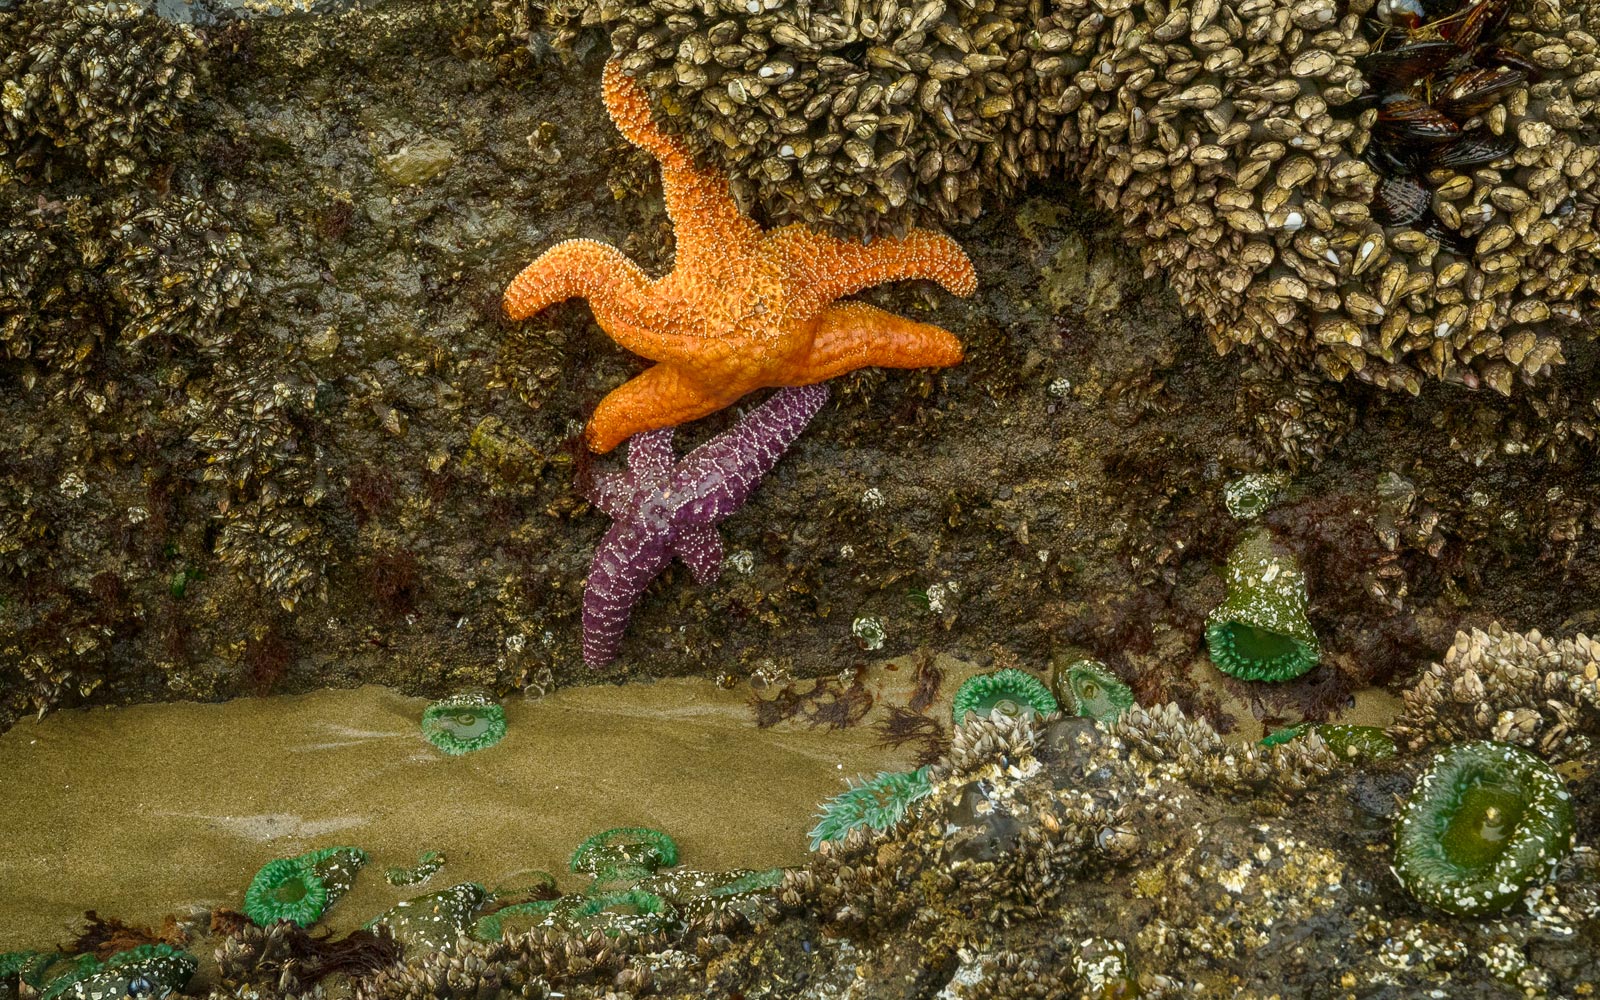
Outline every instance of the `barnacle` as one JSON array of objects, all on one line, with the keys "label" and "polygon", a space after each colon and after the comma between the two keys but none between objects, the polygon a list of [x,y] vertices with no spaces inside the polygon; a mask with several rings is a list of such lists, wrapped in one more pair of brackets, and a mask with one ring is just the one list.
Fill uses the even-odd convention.
[{"label": "barnacle", "polygon": [[823,842],[841,840],[854,829],[880,831],[891,828],[903,819],[911,805],[931,793],[927,767],[910,772],[880,772],[877,777],[853,786],[823,804],[818,824],[809,832],[811,850],[816,850]]},{"label": "barnacle", "polygon": [[1030,674],[1016,668],[1006,668],[991,673],[975,675],[964,682],[955,695],[953,706],[953,718],[957,725],[963,724],[971,713],[983,718],[995,712],[1010,716],[1052,713],[1060,709],[1055,698],[1044,684]]},{"label": "barnacle", "polygon": [[1442,661],[1431,666],[1404,696],[1404,709],[1392,728],[1399,742],[1412,749],[1467,740],[1493,740],[1525,747],[1556,763],[1586,759],[1593,754],[1600,727],[1600,641],[1581,634],[1560,641],[1537,632],[1512,633],[1496,622],[1487,629],[1458,633]]},{"label": "barnacle", "polygon": [[1570,798],[1560,777],[1544,761],[1510,744],[1482,741],[1455,745],[1435,755],[1401,812],[1396,832],[1395,871],[1403,885],[1417,900],[1457,915],[1476,916],[1503,910],[1517,900],[1526,889],[1548,879],[1572,845],[1574,818]]},{"label": "barnacle", "polygon": [[99,177],[111,181],[131,176],[139,162],[158,152],[192,98],[204,49],[200,35],[192,26],[163,18],[142,3],[29,0],[9,13],[10,21],[0,24],[0,166],[8,162],[21,172],[31,172],[61,155],[80,156]]},{"label": "barnacle", "polygon": [[421,725],[424,736],[444,753],[455,756],[494,746],[504,737],[506,730],[504,710],[484,693],[475,691],[459,694],[430,704],[423,713]]},{"label": "barnacle", "polygon": [[1305,579],[1294,558],[1262,529],[1249,533],[1229,555],[1226,570],[1227,589],[1225,600],[1208,617],[1207,640],[1212,662],[1225,673],[1248,680],[1281,682],[1304,674],[1318,663],[1319,651],[1316,635],[1306,615],[1307,599]]},{"label": "barnacle", "polygon": [[[1074,175],[1119,219],[1152,269],[1160,268],[1220,351],[1239,350],[1274,370],[1360,380],[1415,394],[1429,377],[1509,393],[1565,361],[1562,336],[1581,329],[1597,264],[1593,187],[1600,174],[1591,81],[1600,59],[1589,41],[1600,27],[1597,7],[1515,4],[1498,55],[1479,56],[1464,37],[1451,44],[1479,73],[1396,72],[1369,59],[1408,33],[1372,17],[1372,0],[1266,0],[1238,5],[1206,0],[1150,7],[1082,0],[1031,6],[1010,0],[975,5],[837,0],[799,7],[728,3],[700,7],[656,0],[591,0],[583,15],[608,27],[616,57],[654,93],[665,124],[729,170],[737,187],[773,216],[864,233],[974,217],[987,192],[1001,198],[1033,178]],[[1437,37],[1456,21],[1494,22],[1507,0],[1432,3],[1418,37]],[[1430,125],[1453,114],[1455,145],[1433,141]],[[1501,71],[1519,62],[1537,67],[1537,79]],[[1412,165],[1411,143],[1438,154]],[[1393,205],[1423,205],[1426,215],[1396,214]]]},{"label": "barnacle", "polygon": [[330,906],[351,887],[356,872],[366,863],[367,854],[359,848],[338,847],[314,850],[296,857],[272,860],[258,870],[245,894],[243,908],[245,914],[258,925],[267,926],[281,920],[287,920],[303,927],[316,923]]},{"label": "barnacle", "polygon": [[1114,721],[1134,704],[1132,690],[1098,661],[1085,659],[1068,664],[1065,668],[1052,670],[1052,689],[1057,699],[1074,714],[1107,722]]}]

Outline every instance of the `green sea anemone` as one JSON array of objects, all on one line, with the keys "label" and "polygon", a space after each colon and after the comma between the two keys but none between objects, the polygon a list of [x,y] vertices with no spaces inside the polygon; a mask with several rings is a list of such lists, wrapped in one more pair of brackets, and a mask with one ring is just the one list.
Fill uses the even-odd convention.
[{"label": "green sea anemone", "polygon": [[825,802],[819,815],[821,821],[809,832],[811,849],[816,851],[823,842],[843,839],[850,831],[859,828],[882,830],[892,827],[905,816],[911,804],[931,794],[931,786],[926,767],[910,772],[880,772],[877,777],[854,786]]},{"label": "green sea anemone", "polygon": [[1396,836],[1394,872],[1415,899],[1456,915],[1475,916],[1498,912],[1513,904],[1526,889],[1549,878],[1573,844],[1574,816],[1570,798],[1560,777],[1542,760],[1511,744],[1481,741],[1452,745],[1435,756],[1400,813]]},{"label": "green sea anemone", "polygon": [[425,881],[440,870],[445,865],[445,856],[439,851],[426,851],[420,855],[417,864],[409,868],[398,866],[387,868],[385,872],[385,879],[391,885],[399,887],[415,885]]},{"label": "green sea anemone", "polygon": [[1249,533],[1229,555],[1226,571],[1227,592],[1223,603],[1208,616],[1207,641],[1211,659],[1220,671],[1242,679],[1257,681],[1281,681],[1300,676],[1316,665],[1320,656],[1317,639],[1306,614],[1308,601],[1304,576],[1291,554],[1275,543],[1265,530]]},{"label": "green sea anemone", "polygon": [[353,846],[313,850],[297,857],[272,860],[257,872],[246,892],[243,905],[244,913],[256,924],[265,927],[282,920],[288,920],[304,928],[315,923],[329,907],[352,886],[355,874],[367,861],[367,853]]},{"label": "green sea anemone", "polygon": [[39,989],[38,1000],[58,1000],[73,991],[74,987],[98,973],[102,967],[101,963],[93,954],[81,954],[69,959],[66,955],[60,955],[23,971],[23,980]]},{"label": "green sea anemone", "polygon": [[1076,715],[1087,717],[1103,722],[1115,721],[1134,704],[1130,688],[1109,671],[1104,664],[1094,660],[1084,659],[1072,663],[1063,669],[1053,671],[1052,680],[1053,695]]},{"label": "green sea anemone", "polygon": [[428,740],[445,753],[454,756],[491,747],[500,742],[506,732],[504,710],[485,693],[476,691],[461,694],[430,704],[422,715],[422,732]]},{"label": "green sea anemone", "polygon": [[985,718],[996,711],[1009,716],[1052,713],[1059,709],[1058,703],[1044,684],[1032,675],[1013,667],[989,673],[976,675],[966,680],[957,691],[954,701],[953,711],[954,723],[961,725],[969,713]]},{"label": "green sea anemone", "polygon": [[570,861],[571,872],[593,875],[597,880],[637,874],[641,879],[661,868],[675,866],[678,862],[678,847],[669,835],[657,830],[639,827],[612,828],[587,838],[574,852]]},{"label": "green sea anemone", "polygon": [[367,929],[382,925],[386,926],[396,939],[411,949],[441,949],[456,942],[460,937],[473,932],[479,915],[489,898],[487,890],[478,883],[462,883],[440,891],[403,901],[367,923]]},{"label": "green sea anemone", "polygon": [[525,930],[545,924],[554,912],[563,905],[564,899],[547,899],[511,904],[478,918],[473,927],[472,936],[479,941],[494,942],[503,939],[508,928],[514,931]]},{"label": "green sea anemone", "polygon": [[568,919],[573,930],[586,933],[598,930],[608,937],[617,937],[623,934],[634,936],[668,932],[678,923],[677,910],[659,895],[636,889],[619,892],[611,892],[589,897],[572,910]]},{"label": "green sea anemone", "polygon": [[69,995],[80,1000],[110,1000],[114,998],[132,997],[141,1000],[159,1000],[185,988],[199,966],[197,960],[185,951],[160,943],[137,946],[114,955],[90,975],[74,983],[63,996]]},{"label": "green sea anemone", "polygon": [[1389,758],[1396,755],[1397,749],[1393,739],[1380,727],[1345,724],[1320,724],[1302,723],[1295,726],[1277,730],[1262,738],[1261,745],[1270,747],[1291,741],[1314,730],[1337,755],[1349,760],[1361,758],[1372,760]]}]

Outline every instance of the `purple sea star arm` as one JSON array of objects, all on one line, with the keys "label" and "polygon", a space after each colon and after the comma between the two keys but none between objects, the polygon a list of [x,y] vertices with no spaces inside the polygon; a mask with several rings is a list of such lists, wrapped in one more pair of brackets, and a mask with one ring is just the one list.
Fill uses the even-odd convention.
[{"label": "purple sea star arm", "polygon": [[631,520],[615,522],[603,537],[591,566],[584,595],[582,619],[584,661],[593,669],[601,668],[616,658],[622,637],[633,608],[646,587],[671,561],[666,532],[652,530],[649,524]]},{"label": "purple sea star arm", "polygon": [[672,545],[673,551],[690,569],[696,582],[703,585],[712,582],[719,576],[723,554],[723,545],[717,528],[709,524],[690,525],[678,534]]},{"label": "purple sea star arm", "polygon": [[675,460],[672,445],[674,430],[669,427],[637,434],[630,438],[627,447],[627,464],[639,487],[662,488],[666,485],[672,473]]},{"label": "purple sea star arm", "polygon": [[730,515],[746,501],[762,477],[769,472],[826,401],[829,389],[823,384],[782,388],[734,426],[688,454],[676,468],[668,485],[679,504],[675,522],[714,524]]},{"label": "purple sea star arm", "polygon": [[612,472],[596,474],[584,493],[585,497],[598,508],[614,519],[623,517],[629,502],[634,495],[633,477],[629,473]]}]

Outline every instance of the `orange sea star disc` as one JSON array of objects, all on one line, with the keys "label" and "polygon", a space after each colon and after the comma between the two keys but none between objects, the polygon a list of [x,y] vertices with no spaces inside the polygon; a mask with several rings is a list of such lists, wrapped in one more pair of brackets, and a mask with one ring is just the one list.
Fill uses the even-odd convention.
[{"label": "orange sea star disc", "polygon": [[948,367],[963,359],[963,347],[949,331],[839,297],[891,280],[927,278],[964,297],[976,290],[976,271],[959,245],[942,234],[916,228],[902,238],[863,243],[832,238],[795,224],[767,232],[738,212],[723,174],[697,167],[682,140],[663,132],[654,122],[643,89],[612,60],[604,69],[603,88],[607,110],[624,137],[656,158],[661,165],[666,206],[676,238],[676,264],[668,275],[653,281],[615,247],[582,238],[557,244],[523,270],[506,289],[505,309],[517,321],[571,296],[587,299],[600,326],[620,345],[657,363],[604,398],[589,421],[585,434],[590,449],[605,453],[635,433],[678,424],[715,412],[757,388],[813,384],[862,367]]}]

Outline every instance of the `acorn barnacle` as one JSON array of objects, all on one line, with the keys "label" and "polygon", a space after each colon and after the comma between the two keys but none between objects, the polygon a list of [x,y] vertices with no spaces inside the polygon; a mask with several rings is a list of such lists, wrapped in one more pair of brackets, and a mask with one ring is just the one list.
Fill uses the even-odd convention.
[{"label": "acorn barnacle", "polygon": [[975,675],[964,682],[955,695],[953,707],[953,720],[958,725],[964,724],[970,714],[985,718],[996,712],[1009,716],[1020,716],[1051,713],[1060,710],[1057,700],[1040,680],[1022,670],[1007,668],[989,673]]},{"label": "acorn barnacle", "polygon": [[367,853],[353,846],[313,850],[297,857],[277,859],[268,863],[258,870],[245,894],[242,910],[256,924],[266,927],[285,919],[305,928],[318,921],[326,909],[352,887],[356,872],[367,862]]},{"label": "acorn barnacle", "polygon": [[1306,615],[1308,601],[1304,575],[1293,557],[1263,529],[1249,533],[1229,555],[1226,571],[1227,592],[1223,603],[1209,614],[1206,632],[1211,662],[1224,672],[1241,679],[1257,681],[1281,681],[1300,676],[1316,665],[1320,656],[1317,638]]},{"label": "acorn barnacle", "polygon": [[824,803],[817,824],[809,833],[811,850],[817,850],[823,842],[842,840],[851,830],[863,828],[878,831],[890,829],[904,818],[912,804],[928,796],[932,790],[926,767],[910,772],[880,772],[877,777],[854,786]]},{"label": "acorn barnacle", "polygon": [[1394,870],[1411,896],[1435,908],[1458,915],[1475,916],[1497,912],[1513,904],[1526,889],[1549,879],[1573,843],[1574,816],[1570,798],[1561,778],[1539,758],[1511,744],[1483,741],[1452,745],[1435,756],[1401,811],[1396,833]]},{"label": "acorn barnacle", "polygon": [[504,709],[482,692],[467,692],[430,704],[422,715],[422,729],[424,736],[444,753],[455,756],[494,746],[505,736],[506,728]]}]

